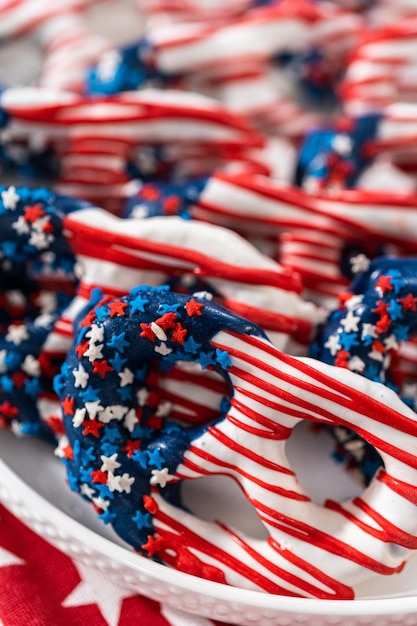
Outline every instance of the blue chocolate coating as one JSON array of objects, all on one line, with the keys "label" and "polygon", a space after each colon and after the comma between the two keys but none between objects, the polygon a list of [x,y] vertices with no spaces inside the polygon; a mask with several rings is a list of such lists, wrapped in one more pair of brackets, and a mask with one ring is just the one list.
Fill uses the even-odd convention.
[{"label": "blue chocolate coating", "polygon": [[[37,404],[38,398],[52,393],[52,379],[61,364],[47,359],[42,360],[42,348],[56,321],[75,295],[77,280],[74,274],[75,258],[63,233],[62,220],[65,214],[86,207],[88,203],[58,195],[45,188],[10,187],[2,186],[0,190],[0,250],[1,254],[0,293],[2,308],[0,319],[0,424],[4,426],[17,425],[21,433],[51,436],[49,430],[40,420]],[[55,274],[65,280],[65,292],[48,292],[41,282],[43,277]],[[42,295],[48,297],[49,301],[46,315],[42,305]],[[20,305],[14,305],[17,296]]]},{"label": "blue chocolate coating", "polygon": [[[257,326],[202,298],[173,293],[164,286],[159,288],[137,287],[124,298],[98,301],[79,325],[78,337],[55,381],[55,389],[62,403],[65,427],[69,442],[69,450],[64,456],[70,487],[96,504],[100,501],[99,514],[104,522],[112,524],[117,533],[139,551],[153,532],[152,516],[145,506],[144,496],[150,495],[152,471],[168,468],[169,473],[175,472],[191,442],[210,424],[200,427],[184,427],[171,420],[168,416],[160,417],[157,410],[162,396],[158,384],[159,374],[167,372],[179,360],[199,363],[204,368],[211,366],[227,379],[227,371],[230,361],[227,352],[212,347],[211,338],[222,329],[265,337]],[[163,490],[163,496],[176,505],[181,505],[178,484],[168,485]],[[115,462],[116,479],[121,487],[113,487],[102,464]],[[159,339],[152,330],[153,323],[165,329],[166,339]],[[229,407],[229,399],[225,397],[219,407],[219,420]]]}]

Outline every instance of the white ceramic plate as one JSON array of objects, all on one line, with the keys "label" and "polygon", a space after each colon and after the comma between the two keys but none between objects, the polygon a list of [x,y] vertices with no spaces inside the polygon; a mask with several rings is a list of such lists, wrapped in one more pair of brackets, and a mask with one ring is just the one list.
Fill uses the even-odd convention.
[{"label": "white ceramic plate", "polygon": [[[106,526],[97,519],[90,506],[76,494],[70,492],[65,481],[65,470],[49,446],[41,441],[15,438],[10,432],[0,431],[0,501],[31,528],[68,554],[105,571],[118,582],[153,599],[186,611],[244,626],[292,626],[303,623],[312,626],[335,624],[350,626],[366,624],[413,626],[417,624],[417,559],[412,560],[400,575],[387,578],[376,577],[358,590],[358,599],[354,601],[328,601],[287,598],[229,587],[177,572],[135,554]],[[330,461],[331,441],[324,436],[317,437],[301,426],[289,443],[288,453],[297,472],[307,491],[318,501],[326,497],[348,498],[361,489]],[[199,481],[187,491],[187,501],[198,514],[207,517],[221,517],[251,533],[259,536],[260,524],[231,480],[220,478]],[[240,525],[243,518],[246,526]]]}]

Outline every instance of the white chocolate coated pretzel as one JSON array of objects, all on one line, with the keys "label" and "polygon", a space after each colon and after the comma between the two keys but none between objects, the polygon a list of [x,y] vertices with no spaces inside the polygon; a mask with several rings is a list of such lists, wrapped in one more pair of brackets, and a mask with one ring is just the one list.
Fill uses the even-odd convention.
[{"label": "white chocolate coated pretzel", "polygon": [[[323,598],[354,598],[353,586],[375,573],[388,575],[400,571],[417,546],[417,459],[415,449],[417,417],[392,391],[353,373],[306,358],[287,356],[274,347],[256,326],[198,296],[192,297],[144,287],[133,290],[130,296],[116,300],[101,300],[80,325],[81,333],[56,384],[62,402],[69,444],[64,456],[72,486],[95,503],[100,491],[102,515],[132,545],[183,571],[234,585],[281,594]],[[341,503],[327,501],[323,507],[312,502],[302,488],[286,456],[285,445],[295,425],[302,420],[331,425],[350,425],[377,449],[386,463],[360,497]],[[158,378],[177,360],[208,364],[229,382],[230,398],[220,417],[195,429],[172,423]],[[268,539],[254,539],[220,522],[206,522],[179,507],[177,482],[223,473],[236,480],[266,528]],[[115,383],[129,376],[129,383],[124,390]]]}]

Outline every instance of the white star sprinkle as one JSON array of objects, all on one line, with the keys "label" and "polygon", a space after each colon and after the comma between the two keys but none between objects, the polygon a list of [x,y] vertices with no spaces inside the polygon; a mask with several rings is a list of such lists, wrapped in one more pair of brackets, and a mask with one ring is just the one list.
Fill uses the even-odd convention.
[{"label": "white star sprinkle", "polygon": [[124,419],[124,425],[130,433],[131,432],[133,431],[139,420],[138,419],[136,415],[136,413],[134,409],[130,409]]},{"label": "white star sprinkle", "polygon": [[348,312],[345,318],[341,320],[341,324],[344,328],[345,332],[349,333],[350,332],[357,332],[358,330],[358,325],[360,321],[360,317],[359,316],[355,316],[352,311],[348,311]]},{"label": "white star sprinkle", "polygon": [[79,408],[75,410],[74,415],[72,419],[72,423],[75,428],[81,426],[84,421],[86,417],[86,409],[84,408]]},{"label": "white star sprinkle", "polygon": [[142,406],[146,403],[147,398],[149,394],[149,391],[144,387],[142,387],[137,393],[137,400],[139,405]]},{"label": "white star sprinkle", "polygon": [[5,359],[8,353],[7,350],[3,349],[1,350],[0,351],[0,373],[3,373],[7,371],[7,367],[5,363]]},{"label": "white star sprinkle", "polygon": [[74,384],[75,387],[79,387],[84,388],[86,387],[88,383],[89,375],[88,373],[80,363],[78,369],[73,369],[73,373],[75,381]]},{"label": "white star sprinkle", "polygon": [[103,342],[104,334],[104,328],[99,326],[95,324],[94,323],[86,334],[86,337],[89,338],[92,343]]},{"label": "white star sprinkle", "polygon": [[17,202],[19,201],[19,197],[14,186],[10,186],[8,189],[2,192],[1,195],[4,207],[9,210],[14,211],[16,208]]},{"label": "white star sprinkle", "polygon": [[41,372],[39,362],[33,355],[29,354],[25,358],[22,365],[22,370],[30,376],[39,376]]},{"label": "white star sprinkle", "polygon": [[167,341],[167,336],[164,330],[159,325],[154,322],[152,322],[150,326],[152,330],[159,340],[163,341]]},{"label": "white star sprinkle", "polygon": [[332,147],[338,154],[347,156],[351,153],[352,149],[353,141],[348,135],[344,134],[336,134],[332,141]]},{"label": "white star sprinkle", "polygon": [[84,352],[83,356],[87,356],[90,362],[91,362],[102,359],[103,357],[102,352],[103,348],[103,344],[94,344],[90,342],[88,349]]},{"label": "white star sprinkle", "polygon": [[131,489],[131,486],[134,482],[136,480],[127,473],[117,476],[110,472],[109,472],[107,481],[107,485],[112,492],[114,491],[130,493]]},{"label": "white star sprinkle", "polygon": [[361,338],[363,339],[367,336],[369,336],[373,338],[377,338],[377,330],[375,325],[368,323],[364,323],[362,329],[362,333]]},{"label": "white star sprinkle", "polygon": [[150,484],[154,486],[158,485],[163,488],[171,478],[175,477],[169,474],[169,469],[166,467],[160,470],[158,469],[152,469],[152,476],[150,480]]},{"label": "white star sprinkle", "polygon": [[113,472],[113,471],[121,466],[121,465],[117,460],[117,453],[115,453],[109,457],[107,457],[103,455],[100,457],[102,461],[101,471],[110,472],[114,473]]},{"label": "white star sprinkle", "polygon": [[332,356],[335,356],[340,349],[341,347],[337,334],[333,334],[328,337],[328,339],[324,345],[325,348],[329,349],[330,352]]},{"label": "white star sprinkle", "polygon": [[362,373],[365,367],[365,363],[364,362],[361,358],[356,355],[355,356],[351,358],[348,362],[348,367],[350,370]]},{"label": "white star sprinkle", "polygon": [[354,274],[368,270],[370,263],[370,259],[363,254],[360,254],[350,259],[351,269]]},{"label": "white star sprinkle", "polygon": [[10,325],[6,336],[6,340],[10,341],[16,345],[20,345],[25,340],[29,339],[29,333],[24,325]]},{"label": "white star sprinkle", "polygon": [[172,349],[167,347],[165,343],[163,343],[159,346],[155,346],[154,351],[164,356],[165,356],[171,353],[172,351]]},{"label": "white star sprinkle", "polygon": [[99,400],[95,401],[90,401],[85,403],[85,407],[87,411],[90,418],[91,419],[93,419],[104,410],[104,407],[101,405]]},{"label": "white star sprinkle", "polygon": [[29,239],[29,244],[35,247],[40,250],[47,248],[52,238],[48,234],[41,232],[33,231]]},{"label": "white star sprinkle", "polygon": [[126,368],[123,371],[118,373],[118,375],[121,379],[120,386],[123,387],[132,383],[134,379],[134,375],[132,371],[130,369]]},{"label": "white star sprinkle", "polygon": [[24,218],[25,217],[21,216],[12,225],[13,229],[15,229],[17,233],[22,235],[27,234],[30,232],[30,227],[28,223]]},{"label": "white star sprinkle", "polygon": [[111,405],[104,408],[100,414],[98,419],[103,423],[109,423],[112,419],[121,420],[125,415],[127,410],[125,406],[119,405]]},{"label": "white star sprinkle", "polygon": [[92,500],[95,492],[94,489],[89,486],[88,483],[83,483],[80,488],[80,493],[85,496]]}]

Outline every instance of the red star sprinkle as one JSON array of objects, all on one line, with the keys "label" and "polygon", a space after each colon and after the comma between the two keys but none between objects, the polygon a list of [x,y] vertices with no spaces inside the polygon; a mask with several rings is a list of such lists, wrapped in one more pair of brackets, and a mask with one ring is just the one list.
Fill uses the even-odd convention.
[{"label": "red star sprinkle", "polygon": [[143,497],[143,501],[144,507],[147,511],[153,515],[157,513],[159,508],[156,502],[152,497],[148,495],[144,495]]},{"label": "red star sprinkle", "polygon": [[152,201],[154,201],[158,199],[160,194],[159,192],[154,186],[150,185],[144,185],[141,189],[139,195],[139,197]]},{"label": "red star sprinkle", "polygon": [[94,322],[96,318],[96,314],[94,310],[91,310],[85,317],[82,321],[80,325],[83,327],[91,326]]},{"label": "red star sprinkle", "polygon": [[353,293],[349,291],[346,291],[339,294],[338,299],[342,306],[344,307],[345,303],[352,297]]},{"label": "red star sprinkle", "polygon": [[377,305],[376,307],[372,309],[372,313],[373,312],[382,316],[387,315],[388,315],[387,308],[388,310],[389,304],[389,303],[378,300]]},{"label": "red star sprinkle", "polygon": [[85,340],[81,342],[76,346],[75,351],[78,357],[81,358],[87,350],[89,347],[89,342],[86,340]]},{"label": "red star sprinkle", "polygon": [[347,363],[350,356],[349,352],[345,350],[340,350],[337,354],[337,355],[335,359],[335,365],[338,367],[342,367],[346,368],[347,367]]},{"label": "red star sprinkle", "polygon": [[61,453],[62,451],[63,458],[70,460],[73,460],[74,458],[74,452],[72,447],[68,444],[62,449]]},{"label": "red star sprinkle", "polygon": [[142,327],[142,331],[139,335],[150,340],[153,342],[157,339],[155,334],[151,328],[150,324],[142,323],[140,325],[141,329]]},{"label": "red star sprinkle", "polygon": [[41,204],[38,203],[32,206],[25,206],[24,209],[25,213],[24,217],[25,221],[27,221],[33,223],[39,218],[44,216],[46,214],[44,210],[41,205]]},{"label": "red star sprinkle", "polygon": [[180,206],[181,206],[181,202],[180,199],[176,196],[170,196],[166,198],[165,198],[162,205],[164,214],[169,215],[176,215]]},{"label": "red star sprinkle", "polygon": [[18,416],[18,409],[14,406],[7,400],[0,405],[0,414],[5,417],[9,419],[11,419]]},{"label": "red star sprinkle", "polygon": [[100,437],[100,429],[104,427],[104,424],[99,422],[96,420],[87,420],[83,422],[84,427],[82,435],[88,435],[90,434],[98,438]]},{"label": "red star sprinkle", "polygon": [[152,408],[153,408],[157,407],[160,402],[160,394],[155,390],[151,390],[148,395],[146,400],[146,404]]},{"label": "red star sprinkle", "polygon": [[63,402],[62,404],[62,408],[64,413],[64,415],[73,415],[74,413],[74,400],[71,396],[67,396]]},{"label": "red star sprinkle", "polygon": [[164,315],[157,319],[155,323],[163,329],[164,331],[168,329],[173,328],[175,327],[176,323],[177,314],[174,312],[168,312],[170,313],[165,313]]},{"label": "red star sprinkle", "polygon": [[12,374],[11,377],[17,389],[18,388],[23,388],[25,381],[29,379],[28,378],[23,372],[19,371]]},{"label": "red star sprinkle", "polygon": [[109,305],[110,313],[110,317],[114,317],[117,315],[124,316],[125,314],[125,310],[128,306],[128,303],[124,302],[121,301],[121,300],[117,300],[110,304]]},{"label": "red star sprinkle", "polygon": [[380,334],[386,331],[389,327],[391,323],[391,322],[390,318],[388,314],[384,314],[381,318],[376,324],[376,328],[377,334]]},{"label": "red star sprinkle", "polygon": [[412,311],[416,311],[417,307],[417,298],[413,296],[411,292],[410,292],[403,298],[399,299],[399,301],[402,305],[402,308],[404,312],[408,310]]},{"label": "red star sprinkle", "polygon": [[177,342],[181,345],[184,345],[184,338],[188,331],[179,323],[177,323],[173,331],[172,330],[171,339],[172,341]]},{"label": "red star sprinkle", "polygon": [[140,547],[144,550],[148,552],[148,556],[151,557],[153,556],[160,551],[163,547],[163,539],[162,537],[154,538],[150,535],[148,535],[147,539],[148,539],[147,543],[144,544]]},{"label": "red star sprinkle", "polygon": [[93,471],[89,473],[91,474],[93,481],[93,483],[97,483],[106,484],[107,482],[107,476],[106,472],[98,470],[97,471]]},{"label": "red star sprinkle", "polygon": [[193,297],[192,299],[188,301],[185,305],[185,307],[187,311],[188,316],[201,316],[201,309],[205,307],[203,303],[198,303]]},{"label": "red star sprinkle", "polygon": [[372,349],[376,351],[376,352],[385,353],[386,350],[385,347],[381,341],[374,341],[372,344]]},{"label": "red star sprinkle", "polygon": [[375,285],[376,288],[380,288],[383,294],[394,289],[394,288],[391,284],[392,278],[391,276],[383,275],[381,275]]},{"label": "red star sprinkle", "polygon": [[133,456],[134,452],[140,449],[141,440],[127,440],[125,446],[123,447],[123,451],[126,452],[128,457],[130,458]]},{"label": "red star sprinkle", "polygon": [[107,360],[102,360],[100,361],[94,361],[93,363],[93,367],[94,365],[92,372],[95,373],[99,374],[102,378],[105,378],[106,374],[111,371],[113,371],[113,367],[109,364]]}]

